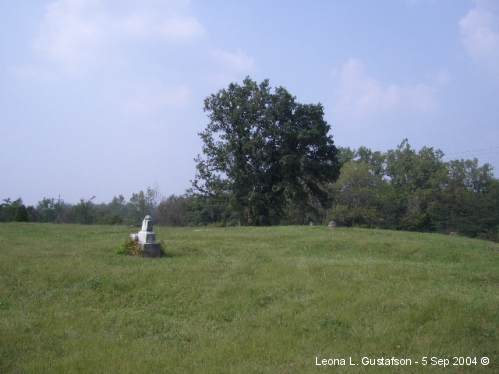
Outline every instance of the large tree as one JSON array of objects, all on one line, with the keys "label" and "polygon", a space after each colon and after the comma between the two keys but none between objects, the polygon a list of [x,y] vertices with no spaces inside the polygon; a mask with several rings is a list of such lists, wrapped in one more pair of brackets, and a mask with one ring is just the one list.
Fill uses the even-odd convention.
[{"label": "large tree", "polygon": [[330,127],[324,119],[324,111],[321,104],[301,104],[283,87],[271,88],[268,80],[258,83],[247,77],[241,85],[234,83],[205,99],[204,108],[210,120],[206,128],[200,135],[203,142],[202,155],[197,158],[197,173],[193,184],[194,190],[207,196],[225,196],[232,211],[237,212],[241,223],[259,225],[280,223],[288,206],[299,207],[304,212],[319,205],[323,206],[329,204],[329,196],[325,188],[327,184],[336,180],[339,174],[339,163],[337,159],[337,151],[330,133]]}]

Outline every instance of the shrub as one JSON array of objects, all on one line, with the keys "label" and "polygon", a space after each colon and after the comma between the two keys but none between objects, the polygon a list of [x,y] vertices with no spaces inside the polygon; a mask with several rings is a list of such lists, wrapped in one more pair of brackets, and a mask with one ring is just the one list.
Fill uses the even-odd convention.
[{"label": "shrub", "polygon": [[117,254],[121,255],[125,255],[142,256],[143,252],[141,247],[138,242],[130,238],[128,238],[117,250]]},{"label": "shrub", "polygon": [[[116,252],[119,256],[120,255],[143,256],[143,250],[140,244],[136,241],[130,238],[128,238],[123,244],[119,246]],[[162,257],[166,256],[165,249],[164,251],[165,245],[163,240],[161,240],[159,244],[160,248],[161,257]]]}]

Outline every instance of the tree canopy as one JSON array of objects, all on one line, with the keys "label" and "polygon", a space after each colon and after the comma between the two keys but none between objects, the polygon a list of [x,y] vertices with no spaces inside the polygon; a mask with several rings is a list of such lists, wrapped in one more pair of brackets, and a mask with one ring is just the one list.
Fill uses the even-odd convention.
[{"label": "tree canopy", "polygon": [[339,174],[337,151],[330,133],[330,126],[324,119],[324,111],[321,104],[302,104],[282,86],[272,89],[268,80],[258,83],[247,77],[241,85],[233,83],[205,99],[204,110],[208,113],[209,123],[200,135],[203,142],[202,155],[197,158],[197,174],[193,183],[194,191],[204,196],[223,197],[228,201],[231,211],[236,214],[240,223],[259,225],[280,223],[286,210],[291,207],[305,213],[327,205],[330,201],[326,185],[335,181]]},{"label": "tree canopy", "polygon": [[406,138],[397,148],[384,153],[371,151],[363,146],[356,151],[346,148],[340,148],[340,158],[343,163],[339,180],[331,186],[331,194],[335,197],[330,217],[342,225],[350,226],[354,225],[420,231],[457,232],[471,236],[477,236],[488,239],[499,240],[499,181],[495,179],[490,164],[479,165],[477,160],[454,160],[445,162],[443,151],[429,147],[424,147],[417,151],[411,147]]}]

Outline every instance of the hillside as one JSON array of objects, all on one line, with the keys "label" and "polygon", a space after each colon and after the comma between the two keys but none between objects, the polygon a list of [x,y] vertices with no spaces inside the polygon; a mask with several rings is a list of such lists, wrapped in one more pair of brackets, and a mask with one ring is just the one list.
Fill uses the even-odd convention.
[{"label": "hillside", "polygon": [[[316,358],[351,358],[359,364],[361,357],[405,357],[417,360],[424,356],[447,358],[455,356],[489,357],[491,362],[485,369],[499,371],[499,245],[491,242],[432,234],[356,229],[330,229],[323,227],[220,228],[156,228],[157,236],[165,242],[169,257],[156,260],[115,255],[115,248],[134,230],[127,227],[38,224],[0,224],[0,372],[105,372],[300,373],[317,371]],[[349,374],[365,370],[360,365],[343,369]],[[412,365],[403,372],[421,372],[421,367]],[[479,363],[470,370],[485,370]],[[387,372],[385,367],[369,372]]]}]

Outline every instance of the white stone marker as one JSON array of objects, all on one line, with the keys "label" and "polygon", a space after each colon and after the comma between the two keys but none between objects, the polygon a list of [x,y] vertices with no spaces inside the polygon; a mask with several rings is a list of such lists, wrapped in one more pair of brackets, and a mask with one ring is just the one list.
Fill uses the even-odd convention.
[{"label": "white stone marker", "polygon": [[133,240],[138,241],[138,244],[142,247],[144,256],[147,257],[161,257],[161,248],[159,243],[156,243],[156,239],[155,234],[153,231],[153,224],[151,215],[146,215],[142,223],[141,231],[135,234],[131,234],[130,236]]}]

